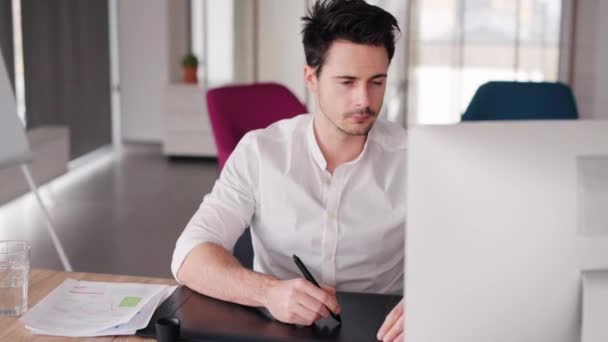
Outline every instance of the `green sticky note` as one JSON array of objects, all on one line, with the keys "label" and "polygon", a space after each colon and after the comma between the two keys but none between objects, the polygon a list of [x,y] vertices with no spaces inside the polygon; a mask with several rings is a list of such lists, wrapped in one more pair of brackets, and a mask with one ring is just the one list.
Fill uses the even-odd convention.
[{"label": "green sticky note", "polygon": [[141,299],[140,297],[124,297],[119,306],[120,307],[133,307],[137,306]]}]

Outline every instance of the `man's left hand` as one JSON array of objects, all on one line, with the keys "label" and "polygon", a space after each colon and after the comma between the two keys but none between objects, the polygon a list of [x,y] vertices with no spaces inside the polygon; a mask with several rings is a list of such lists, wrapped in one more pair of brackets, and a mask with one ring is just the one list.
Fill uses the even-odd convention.
[{"label": "man's left hand", "polygon": [[393,309],[387,316],[384,322],[378,332],[377,336],[378,340],[385,342],[398,342],[404,341],[404,300],[402,299]]}]

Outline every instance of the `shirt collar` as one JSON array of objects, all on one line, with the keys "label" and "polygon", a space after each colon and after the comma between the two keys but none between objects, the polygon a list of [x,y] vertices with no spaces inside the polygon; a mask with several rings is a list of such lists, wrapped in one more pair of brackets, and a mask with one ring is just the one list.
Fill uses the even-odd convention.
[{"label": "shirt collar", "polygon": [[311,120],[309,120],[307,131],[307,139],[308,143],[312,156],[316,163],[323,171],[326,170],[327,163],[319,147],[315,136],[314,129],[314,118],[316,114],[311,115]]},{"label": "shirt collar", "polygon": [[[323,171],[326,170],[327,163],[319,147],[314,131],[314,117],[318,114],[313,114],[308,124],[307,133],[307,140],[312,156],[316,163]],[[355,159],[342,165],[351,165],[356,163],[363,158],[367,151],[370,140],[375,139],[376,134],[375,134],[377,123],[375,122],[369,132],[362,151]]]}]

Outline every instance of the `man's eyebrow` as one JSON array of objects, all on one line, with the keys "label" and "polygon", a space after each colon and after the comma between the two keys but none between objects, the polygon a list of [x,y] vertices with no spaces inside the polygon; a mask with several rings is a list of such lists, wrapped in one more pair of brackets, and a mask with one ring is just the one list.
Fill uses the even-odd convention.
[{"label": "man's eyebrow", "polygon": [[371,79],[382,78],[386,78],[387,76],[387,74],[375,74],[377,75],[373,75],[371,78]]},{"label": "man's eyebrow", "polygon": [[[335,76],[332,78],[339,79],[350,80],[354,80],[358,79],[358,78],[354,76],[344,75],[338,75],[340,76]],[[375,74],[369,79],[386,78],[387,76],[387,74]]]}]

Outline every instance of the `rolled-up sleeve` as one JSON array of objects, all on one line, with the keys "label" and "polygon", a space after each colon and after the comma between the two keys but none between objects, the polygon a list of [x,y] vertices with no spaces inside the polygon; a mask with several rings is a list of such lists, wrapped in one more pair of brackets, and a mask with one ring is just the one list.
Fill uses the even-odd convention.
[{"label": "rolled-up sleeve", "polygon": [[255,132],[250,132],[243,137],[228,159],[222,171],[211,192],[205,196],[200,206],[188,223],[176,243],[171,264],[171,268],[173,275],[177,281],[177,273],[187,256],[193,248],[202,243],[211,242],[218,244],[231,251],[237,240],[251,221],[254,212],[255,202],[255,189],[257,182],[257,150],[255,142]]}]

